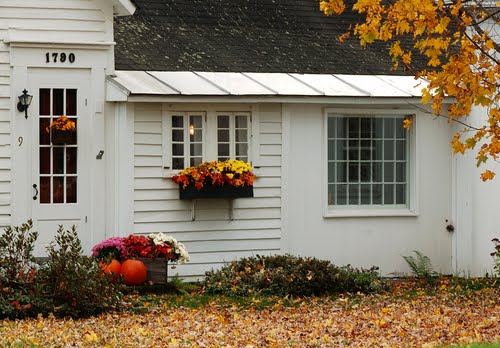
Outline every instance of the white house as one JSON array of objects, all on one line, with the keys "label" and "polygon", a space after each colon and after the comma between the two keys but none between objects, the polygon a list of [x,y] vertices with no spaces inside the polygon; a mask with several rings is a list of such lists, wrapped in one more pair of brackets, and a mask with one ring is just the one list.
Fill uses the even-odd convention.
[{"label": "white house", "polygon": [[[60,224],[77,226],[85,251],[106,237],[165,231],[186,244],[192,261],[176,269],[184,277],[197,277],[229,260],[256,254],[288,253],[316,257],[359,267],[379,266],[385,275],[409,271],[402,257],[417,249],[430,257],[437,271],[481,275],[492,270],[490,239],[495,236],[495,215],[486,210],[498,183],[482,184],[470,158],[452,157],[449,142],[454,132],[445,119],[433,119],[419,104],[420,88],[412,77],[390,74],[384,46],[363,49],[354,43],[341,45],[334,38],[350,23],[320,14],[315,0],[244,1],[236,7],[230,1],[76,0],[0,0],[0,225],[18,224],[32,218],[40,235],[36,253],[41,254]],[[254,185],[255,197],[230,200],[179,200],[178,188],[170,178],[189,164],[229,157],[251,161],[258,177]],[[45,128],[62,114],[77,122],[77,138],[65,145],[55,145]],[[29,109],[18,111],[18,98],[25,89],[33,98]],[[414,123],[409,131],[402,128],[403,120],[411,117]]]}]

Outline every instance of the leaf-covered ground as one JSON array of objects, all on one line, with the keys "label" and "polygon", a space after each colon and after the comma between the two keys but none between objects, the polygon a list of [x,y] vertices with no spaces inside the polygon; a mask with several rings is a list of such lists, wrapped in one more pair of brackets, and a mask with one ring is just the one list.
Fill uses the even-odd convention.
[{"label": "leaf-covered ground", "polygon": [[188,295],[177,297],[163,295],[135,296],[135,306],[122,313],[109,313],[91,318],[75,320],[71,319],[39,318],[14,321],[3,320],[0,329],[0,346],[5,347],[169,347],[429,347],[476,342],[500,342],[500,291],[498,287],[475,291],[451,292],[444,286],[431,295],[426,291],[397,291],[381,295],[285,300],[261,306],[263,299],[250,299],[244,304],[213,298],[198,306],[193,304],[198,295]]}]

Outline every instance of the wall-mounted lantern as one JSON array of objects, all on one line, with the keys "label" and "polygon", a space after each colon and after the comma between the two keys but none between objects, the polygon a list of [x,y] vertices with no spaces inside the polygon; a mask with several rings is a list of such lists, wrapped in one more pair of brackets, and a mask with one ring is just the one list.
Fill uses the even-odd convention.
[{"label": "wall-mounted lantern", "polygon": [[25,113],[25,117],[27,120],[28,116],[27,111],[31,103],[33,96],[28,94],[28,92],[25,88],[22,92],[23,94],[18,97],[19,99],[17,106],[18,111],[22,112],[23,110]]}]

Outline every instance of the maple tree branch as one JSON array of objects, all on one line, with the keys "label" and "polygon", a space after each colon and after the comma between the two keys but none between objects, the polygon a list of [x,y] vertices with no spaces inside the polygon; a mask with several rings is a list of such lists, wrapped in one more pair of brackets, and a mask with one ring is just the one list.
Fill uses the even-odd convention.
[{"label": "maple tree branch", "polygon": [[487,16],[479,21],[475,22],[476,25],[479,25],[483,23],[489,19],[500,13],[500,10],[498,10],[496,11],[491,13]]},{"label": "maple tree branch", "polygon": [[[484,54],[494,62],[495,64],[500,65],[500,61],[499,61],[490,54],[482,49],[482,47],[474,40],[469,36],[465,30],[464,29],[463,33],[467,38],[480,52]],[[493,42],[495,48],[497,52],[500,52],[500,46],[499,46]],[[481,33],[482,31],[480,28],[481,32],[480,32],[477,33]]]},{"label": "maple tree branch", "polygon": [[[476,41],[472,39],[466,31],[466,27],[465,29],[461,29],[462,32],[469,40],[480,52],[484,54],[490,59],[498,65],[500,65],[500,62],[489,53],[484,50],[483,49]],[[472,22],[472,26],[477,33],[482,36],[487,34],[484,31],[476,21]],[[496,52],[500,52],[500,46],[494,41],[496,40],[492,40],[493,46],[495,48]],[[468,9],[464,8],[464,10],[467,14],[469,17],[474,18]],[[460,17],[458,19],[461,21]]]},{"label": "maple tree branch", "polygon": [[407,101],[408,104],[416,108],[420,111],[426,114],[432,115],[436,118],[440,117],[445,118],[449,121],[455,122],[464,126],[468,128],[471,130],[479,131],[480,129],[457,119],[455,118],[451,118],[447,116],[440,114],[435,114],[421,106],[413,103],[409,101]]}]

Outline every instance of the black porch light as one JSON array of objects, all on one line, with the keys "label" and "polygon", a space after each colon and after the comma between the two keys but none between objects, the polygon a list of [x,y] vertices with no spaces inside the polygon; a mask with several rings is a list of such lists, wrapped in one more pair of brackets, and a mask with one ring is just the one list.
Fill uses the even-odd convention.
[{"label": "black porch light", "polygon": [[22,112],[23,110],[25,113],[25,118],[27,119],[28,117],[27,110],[29,107],[31,103],[33,96],[28,94],[28,92],[25,88],[22,92],[23,94],[18,97],[19,99],[17,106],[18,111]]}]

